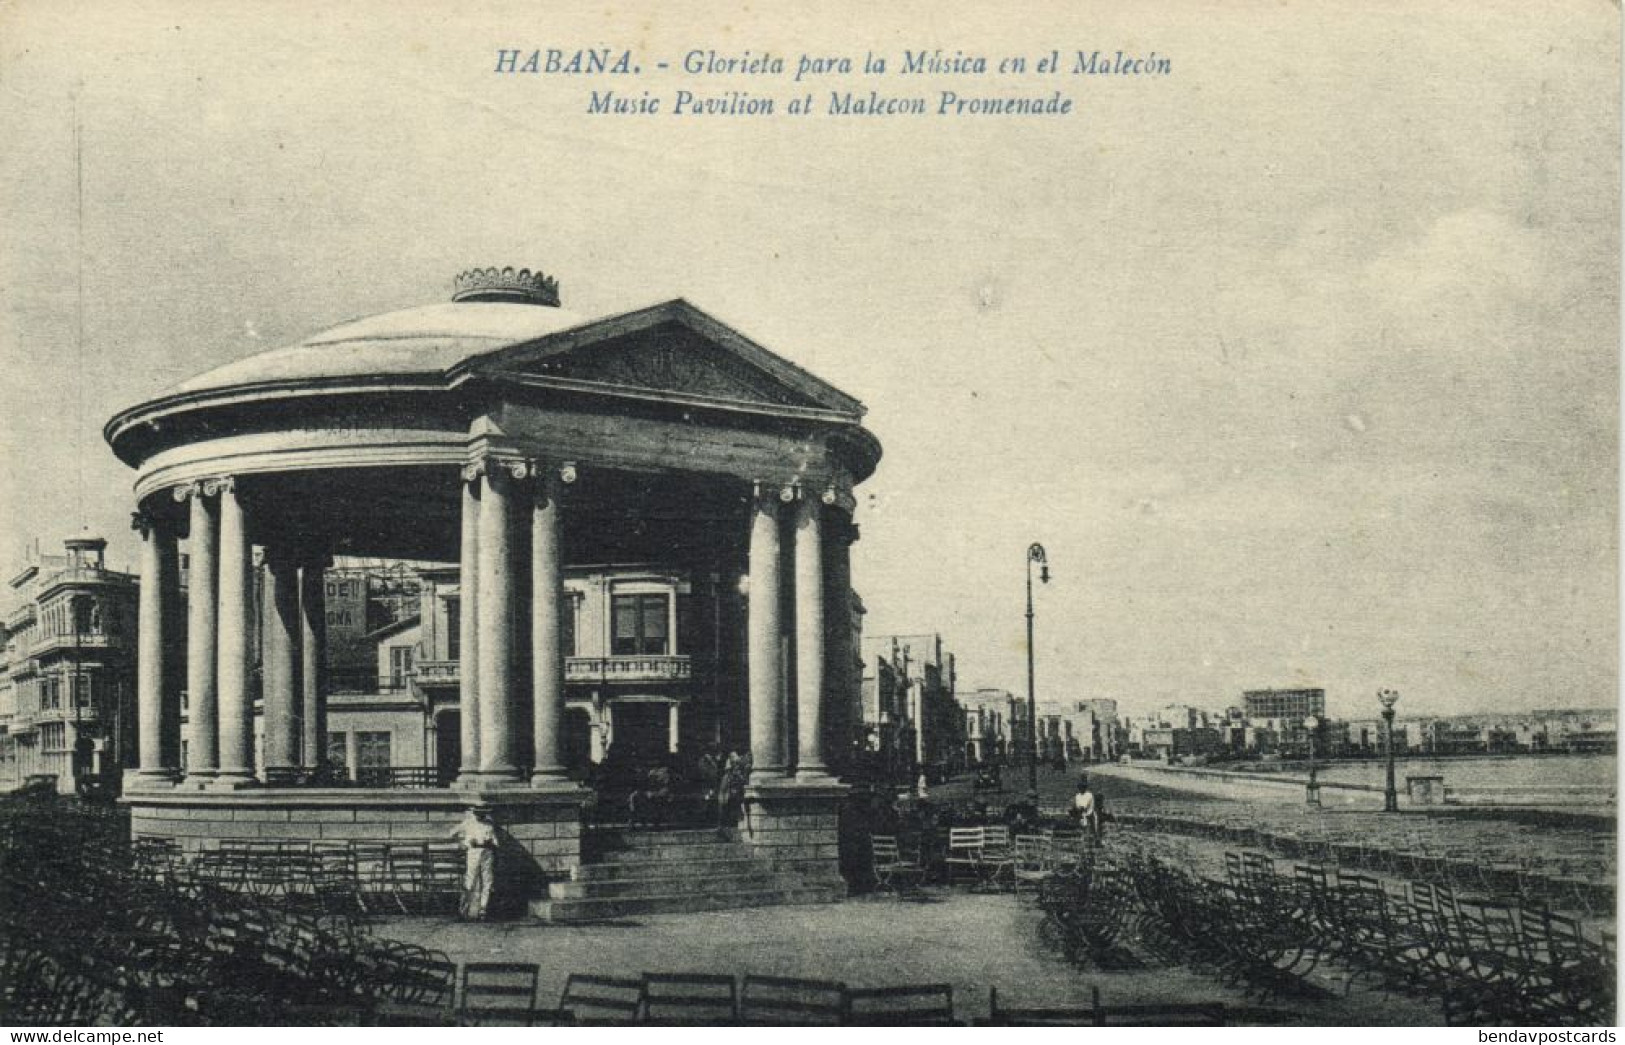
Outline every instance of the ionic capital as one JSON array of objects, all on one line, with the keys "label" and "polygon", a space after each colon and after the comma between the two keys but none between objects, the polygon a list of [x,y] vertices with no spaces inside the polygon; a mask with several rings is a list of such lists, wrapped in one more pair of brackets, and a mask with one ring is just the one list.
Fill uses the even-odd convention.
[{"label": "ionic capital", "polygon": [[757,480],[753,484],[753,501],[760,510],[777,511],[780,505],[792,504],[802,497],[802,488],[799,481],[788,481]]},{"label": "ionic capital", "polygon": [[235,492],[235,477],[230,475],[207,478],[201,481],[201,492],[207,496],[214,496]]},{"label": "ionic capital", "polygon": [[160,531],[162,523],[158,516],[149,509],[142,507],[131,513],[131,529],[141,534],[144,539],[148,539]]}]

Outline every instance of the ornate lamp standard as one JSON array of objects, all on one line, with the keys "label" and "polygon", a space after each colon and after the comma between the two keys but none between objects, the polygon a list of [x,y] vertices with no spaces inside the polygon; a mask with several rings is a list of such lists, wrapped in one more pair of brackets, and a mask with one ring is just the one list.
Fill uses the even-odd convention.
[{"label": "ornate lamp standard", "polygon": [[1316,762],[1316,736],[1322,723],[1318,717],[1311,715],[1303,719],[1303,725],[1307,733],[1308,743],[1309,776],[1306,788],[1306,805],[1313,807],[1321,807],[1320,788],[1318,781],[1318,768]]},{"label": "ornate lamp standard", "polygon": [[1398,812],[1397,792],[1395,778],[1395,765],[1393,732],[1395,715],[1394,706],[1400,695],[1397,690],[1385,689],[1378,690],[1378,698],[1383,707],[1382,714],[1385,725],[1384,731],[1386,758],[1385,812]]},{"label": "ornate lamp standard", "polygon": [[1034,678],[1034,649],[1033,564],[1040,564],[1040,583],[1049,583],[1049,571],[1045,549],[1041,544],[1033,543],[1027,551],[1026,589],[1027,665],[1028,696],[1027,705],[1030,742],[1029,789],[1031,803],[1036,808],[1039,803],[1038,770],[1039,755]]}]

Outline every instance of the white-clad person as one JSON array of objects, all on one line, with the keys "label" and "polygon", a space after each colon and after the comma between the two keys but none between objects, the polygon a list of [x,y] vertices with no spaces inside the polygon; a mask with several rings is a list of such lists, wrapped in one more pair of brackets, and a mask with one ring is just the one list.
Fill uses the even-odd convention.
[{"label": "white-clad person", "polygon": [[470,921],[483,920],[487,914],[494,884],[495,857],[499,841],[491,810],[489,806],[476,806],[470,809],[452,833],[466,849],[466,860],[463,892],[459,912],[461,919]]},{"label": "white-clad person", "polygon": [[1087,775],[1079,778],[1077,792],[1073,798],[1072,815],[1082,828],[1086,829],[1092,837],[1098,838],[1100,830],[1098,802],[1094,793],[1090,790]]}]

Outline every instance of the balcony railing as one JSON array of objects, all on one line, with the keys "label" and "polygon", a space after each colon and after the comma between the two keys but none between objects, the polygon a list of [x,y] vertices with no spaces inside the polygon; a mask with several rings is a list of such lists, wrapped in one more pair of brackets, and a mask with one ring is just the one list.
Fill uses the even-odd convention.
[{"label": "balcony railing", "polygon": [[565,660],[565,682],[652,682],[683,681],[691,678],[691,659],[684,655],[642,655],[638,656],[590,657],[570,657]]},{"label": "balcony railing", "polygon": [[[599,682],[668,682],[689,680],[692,674],[691,658],[685,655],[639,655],[607,657],[568,657],[565,662],[565,681],[578,683]],[[454,685],[460,680],[460,662],[455,660],[419,661],[415,668],[415,677],[419,685]]]},{"label": "balcony railing", "polygon": [[404,673],[397,676],[378,676],[369,674],[338,672],[330,674],[329,683],[329,692],[335,694],[348,694],[381,695],[398,693],[409,689],[409,677]]},{"label": "balcony railing", "polygon": [[419,684],[454,685],[460,681],[460,660],[426,660],[417,662],[415,669],[415,676]]},{"label": "balcony railing", "polygon": [[85,652],[115,648],[123,644],[120,638],[102,633],[94,633],[86,631],[76,636],[71,632],[39,637],[32,647],[30,652],[36,656],[57,650]]}]

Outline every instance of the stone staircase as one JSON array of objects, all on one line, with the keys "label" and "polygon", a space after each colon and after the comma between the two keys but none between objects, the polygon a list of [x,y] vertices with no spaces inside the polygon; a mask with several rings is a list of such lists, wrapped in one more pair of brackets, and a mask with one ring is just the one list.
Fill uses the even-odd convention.
[{"label": "stone staircase", "polygon": [[751,845],[738,841],[723,841],[712,828],[689,830],[597,830],[583,836],[584,858],[570,880],[550,883],[548,897],[532,904],[532,913],[540,919],[557,923],[585,922],[659,913],[682,913],[751,907],[835,902],[845,897],[847,888],[838,875],[814,880],[798,872],[778,869],[766,859],[753,855]]}]

